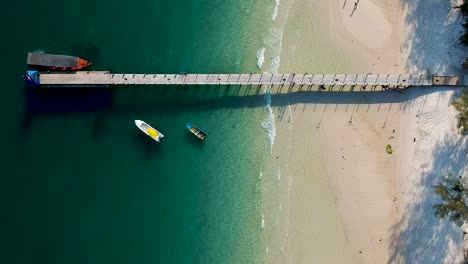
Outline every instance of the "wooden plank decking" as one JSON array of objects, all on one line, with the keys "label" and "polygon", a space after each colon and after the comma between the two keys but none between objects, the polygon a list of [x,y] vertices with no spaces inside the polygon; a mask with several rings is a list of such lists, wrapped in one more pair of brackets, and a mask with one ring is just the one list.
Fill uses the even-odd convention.
[{"label": "wooden plank decking", "polygon": [[464,78],[457,76],[431,76],[400,74],[381,74],[377,75],[367,74],[115,74],[108,72],[81,71],[70,73],[40,73],[39,80],[41,86],[69,86],[92,85],[307,85],[340,86],[389,86],[396,87],[419,86],[444,85],[463,85]]}]

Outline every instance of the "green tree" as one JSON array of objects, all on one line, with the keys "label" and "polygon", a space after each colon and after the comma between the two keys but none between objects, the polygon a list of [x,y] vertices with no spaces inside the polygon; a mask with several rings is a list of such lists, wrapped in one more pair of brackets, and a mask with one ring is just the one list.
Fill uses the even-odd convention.
[{"label": "green tree", "polygon": [[468,190],[460,180],[452,176],[443,179],[441,183],[434,185],[435,194],[441,197],[441,202],[433,206],[435,211],[435,215],[442,218],[447,218],[454,222],[460,226],[468,220],[468,208],[467,204],[468,196]]},{"label": "green tree", "polygon": [[462,34],[460,36],[460,40],[462,44],[467,45],[468,45],[468,21],[467,23],[466,21],[462,23],[463,28],[464,30]]},{"label": "green tree", "polygon": [[460,37],[460,42],[465,45],[468,45],[468,32],[465,31]]},{"label": "green tree", "polygon": [[464,90],[452,103],[455,108],[459,111],[458,118],[458,128],[461,129],[461,133],[464,134],[468,134],[468,90]]},{"label": "green tree", "polygon": [[[463,2],[460,6],[456,6],[455,8],[459,8],[464,18],[462,24],[464,28],[464,33],[460,36],[460,40],[464,45],[468,45],[468,23],[466,22],[466,18],[468,15],[468,0],[463,0]],[[462,66],[465,68],[465,65]]]}]

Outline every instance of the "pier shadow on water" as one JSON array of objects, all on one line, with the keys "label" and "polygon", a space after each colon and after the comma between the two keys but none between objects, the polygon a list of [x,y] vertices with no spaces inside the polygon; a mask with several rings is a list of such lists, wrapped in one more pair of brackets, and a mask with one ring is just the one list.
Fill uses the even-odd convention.
[{"label": "pier shadow on water", "polygon": [[[24,103],[25,109],[24,114],[20,123],[20,131],[27,133],[37,118],[41,116],[47,116],[51,117],[56,116],[62,118],[67,115],[74,114],[98,113],[106,111],[111,108],[113,95],[112,89],[70,88],[24,88]],[[104,118],[102,117],[94,121],[91,132],[94,138],[99,138],[101,135],[99,130],[105,125]]]},{"label": "pier shadow on water", "polygon": [[112,100],[113,94],[111,89],[105,89],[101,88],[97,89],[89,88],[35,88],[31,89],[26,89],[25,92],[26,107],[28,112],[33,113],[45,113],[82,112],[90,112],[108,110],[112,105]]},{"label": "pier shadow on water", "polygon": [[[258,87],[240,87],[236,86],[226,87],[221,86],[201,87],[194,86],[184,87],[146,86],[148,87],[118,87],[110,89],[78,89],[74,88],[44,89],[40,88],[32,89],[25,89],[25,115],[21,124],[21,131],[27,133],[37,116],[57,117],[62,119],[70,115],[91,115],[95,118],[89,131],[93,138],[98,140],[106,137],[101,132],[106,130],[106,120],[113,117],[128,114],[117,104],[121,103],[134,113],[144,114],[156,113],[160,115],[167,113],[181,113],[207,111],[222,109],[246,109],[265,108],[266,104],[265,94],[260,91]],[[271,107],[280,110],[294,104],[293,111],[303,109],[296,104],[323,105],[318,109],[347,111],[349,105],[363,105],[362,109],[369,111],[371,105],[375,105],[371,111],[380,111],[379,104],[411,102],[415,98],[437,92],[458,89],[453,87],[413,87],[402,91],[344,92],[318,91],[299,91],[288,93],[271,93]],[[188,132],[184,139],[196,148],[203,148],[203,142]],[[148,155],[155,150],[147,149]],[[229,114],[240,114],[236,110]],[[404,104],[402,109],[407,106]]]},{"label": "pier shadow on water", "polygon": [[[26,108],[29,115],[42,114],[58,115],[75,112],[103,112],[115,107],[116,103],[122,103],[134,111],[147,111],[154,112],[169,111],[173,112],[213,110],[231,108],[261,108],[266,106],[265,94],[261,93],[256,87],[188,87],[172,87],[158,86],[156,87],[144,87],[100,88],[96,89],[86,88],[82,89],[76,88],[46,88],[26,89],[25,96]],[[432,93],[442,91],[457,90],[453,87],[414,87],[399,91],[346,92],[326,91],[297,91],[289,93],[271,93],[271,107],[283,107],[296,104],[331,104],[335,105],[358,104],[366,105],[370,104],[401,103]],[[247,94],[248,89],[256,90],[256,92]]]},{"label": "pier shadow on water", "polygon": [[[221,109],[252,108],[263,108],[266,104],[265,94],[255,87],[250,88],[254,93],[244,95],[247,87],[231,87],[222,92],[220,97],[216,91],[224,87],[191,87],[187,88],[175,87],[143,87],[132,91],[122,88],[124,96],[119,96],[123,102],[134,110],[142,112],[151,111],[201,111]],[[401,103],[436,92],[445,91],[456,90],[456,87],[414,87],[399,91],[390,90],[380,91],[362,91],[348,92],[326,91],[298,91],[287,93],[271,93],[271,107],[285,107],[290,105],[299,104],[347,105],[349,104],[358,105],[373,105],[393,103]],[[166,90],[159,93],[160,90]]]}]

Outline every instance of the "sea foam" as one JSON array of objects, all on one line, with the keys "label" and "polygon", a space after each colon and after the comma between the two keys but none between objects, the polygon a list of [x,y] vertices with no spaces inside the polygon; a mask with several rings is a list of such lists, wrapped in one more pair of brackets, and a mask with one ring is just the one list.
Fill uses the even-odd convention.
[{"label": "sea foam", "polygon": [[280,6],[280,0],[275,0],[275,4],[272,17],[272,20],[275,21],[278,14],[279,4]]},{"label": "sea foam", "polygon": [[266,119],[262,122],[262,126],[265,130],[267,132],[267,136],[269,140],[270,144],[270,151],[272,151],[272,147],[274,144],[275,139],[276,135],[275,120],[275,116],[271,107],[271,97],[270,86],[266,86],[265,89],[265,99],[267,103],[266,106],[268,110],[268,115]]},{"label": "sea foam", "polygon": [[260,69],[262,68],[264,61],[264,57],[265,49],[264,47],[259,50],[258,50],[256,58],[257,58],[257,68]]},{"label": "sea foam", "polygon": [[[272,58],[270,66],[270,73],[276,74],[278,71],[280,63],[280,57],[282,45],[282,29],[283,28],[279,29],[274,28],[270,30],[269,47],[272,52]],[[262,126],[265,130],[270,143],[270,151],[272,151],[272,147],[274,144],[276,135],[275,120],[275,116],[271,107],[271,86],[265,86],[265,93],[266,107],[268,110],[268,115],[266,119],[262,122]]]},{"label": "sea foam", "polygon": [[261,230],[262,229],[263,230],[265,225],[264,216],[264,214],[262,214]]},{"label": "sea foam", "polygon": [[270,35],[269,44],[271,49],[272,57],[270,67],[270,72],[273,73],[277,73],[280,65],[280,57],[282,48],[283,34],[283,29],[274,28],[270,30]]}]

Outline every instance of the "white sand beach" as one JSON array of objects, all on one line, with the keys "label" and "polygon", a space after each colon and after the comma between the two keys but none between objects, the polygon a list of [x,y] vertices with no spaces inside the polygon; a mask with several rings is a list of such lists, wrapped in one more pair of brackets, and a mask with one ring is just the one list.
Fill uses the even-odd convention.
[{"label": "white sand beach", "polygon": [[[271,182],[265,183],[267,192],[279,199],[278,214],[267,214],[265,224],[268,234],[266,259],[268,263],[455,263],[461,259],[461,232],[452,223],[433,217],[432,206],[436,200],[431,186],[448,173],[463,177],[468,176],[467,159],[467,139],[460,136],[456,128],[456,112],[450,104],[457,89],[442,87],[409,89],[402,92],[389,91],[377,92],[304,92],[295,87],[296,92],[287,94],[279,92],[277,88],[272,91],[272,106],[275,115],[277,136],[272,151],[271,175],[277,173],[278,188],[271,188]],[[322,68],[317,70],[345,73],[409,73],[451,74],[460,73],[461,54],[468,54],[456,41],[460,27],[458,14],[452,10],[449,1],[434,2],[420,1],[360,0],[353,14],[355,1],[335,0],[318,4],[313,1],[295,0],[289,7],[289,17],[284,30],[280,72],[312,72],[317,69],[310,61],[321,61]],[[341,49],[339,64],[324,58],[328,51],[312,53],[307,47],[323,47],[316,44],[313,36],[304,33],[310,25],[303,25],[303,19],[296,15],[307,12],[329,18],[327,31],[334,49]],[[303,38],[298,38],[293,28],[299,24]],[[386,152],[386,144],[392,145],[393,155]],[[268,204],[265,210],[274,207]],[[320,6],[322,14],[316,12]]]}]

